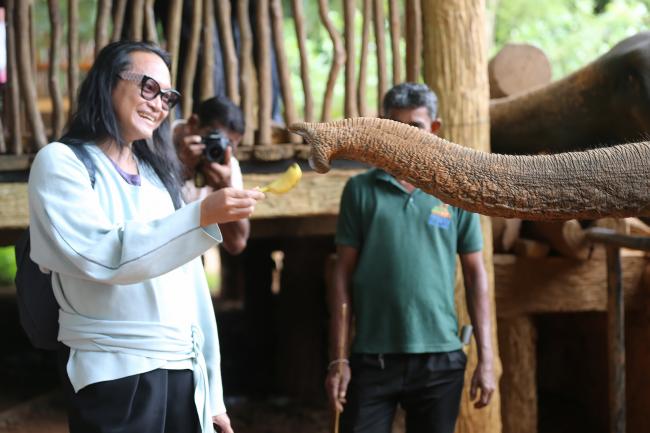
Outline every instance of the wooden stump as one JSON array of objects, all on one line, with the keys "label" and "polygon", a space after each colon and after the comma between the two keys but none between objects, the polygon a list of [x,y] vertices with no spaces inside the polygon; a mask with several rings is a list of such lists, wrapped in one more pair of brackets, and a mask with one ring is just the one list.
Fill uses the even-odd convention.
[{"label": "wooden stump", "polygon": [[508,43],[490,61],[488,65],[491,98],[499,98],[513,95],[551,83],[551,65],[546,55],[541,49],[529,44],[520,44]]}]

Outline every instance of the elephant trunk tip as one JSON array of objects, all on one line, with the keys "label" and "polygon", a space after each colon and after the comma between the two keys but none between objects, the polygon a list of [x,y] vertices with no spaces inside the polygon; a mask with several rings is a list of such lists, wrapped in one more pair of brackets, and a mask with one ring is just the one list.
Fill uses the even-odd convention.
[{"label": "elephant trunk tip", "polygon": [[314,128],[315,124],[306,122],[298,122],[293,124],[288,127],[290,132],[300,135],[304,140],[306,144],[310,145],[310,155],[308,159],[310,167],[315,171],[319,173],[327,173],[330,169],[330,156],[327,150],[330,147],[320,141],[322,141],[317,132],[317,128]]}]

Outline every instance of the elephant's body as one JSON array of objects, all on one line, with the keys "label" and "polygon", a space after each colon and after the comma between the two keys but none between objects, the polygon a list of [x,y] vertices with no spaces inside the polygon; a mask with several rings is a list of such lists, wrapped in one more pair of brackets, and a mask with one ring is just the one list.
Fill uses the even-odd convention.
[{"label": "elephant's body", "polygon": [[552,153],[586,149],[603,146],[642,140],[650,135],[650,32],[644,32],[623,40],[600,58],[565,78],[522,95],[493,100],[490,106],[492,151],[496,153],[519,154],[532,154],[542,152]]},{"label": "elephant's body", "polygon": [[650,142],[642,142],[580,152],[533,156],[516,156],[486,153],[459,146],[416,128],[389,120],[358,118],[319,124],[301,123],[292,125],[291,129],[303,136],[312,146],[311,165],[319,172],[328,172],[331,159],[348,159],[362,161],[382,168],[397,178],[405,180],[448,203],[472,211],[491,216],[516,217],[531,220],[592,219],[604,217],[650,216]]}]

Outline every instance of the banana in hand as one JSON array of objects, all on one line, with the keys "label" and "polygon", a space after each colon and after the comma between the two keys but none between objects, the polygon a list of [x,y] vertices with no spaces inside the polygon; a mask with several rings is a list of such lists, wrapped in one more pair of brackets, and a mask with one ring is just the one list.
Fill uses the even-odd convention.
[{"label": "banana in hand", "polygon": [[260,188],[260,191],[265,193],[269,192],[277,194],[283,194],[295,187],[301,178],[302,172],[298,164],[294,162],[280,177]]}]

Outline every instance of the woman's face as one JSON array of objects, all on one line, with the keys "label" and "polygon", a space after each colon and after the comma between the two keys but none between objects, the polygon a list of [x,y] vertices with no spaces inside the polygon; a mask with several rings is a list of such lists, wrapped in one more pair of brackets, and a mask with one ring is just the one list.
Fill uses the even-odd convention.
[{"label": "woman's face", "polygon": [[154,132],[168,115],[168,111],[163,103],[160,95],[155,96],[152,100],[145,100],[142,96],[141,81],[133,78],[145,75],[155,80],[163,91],[170,88],[170,73],[164,61],[155,53],[137,51],[130,53],[131,65],[121,76],[112,92],[112,103],[119,125],[122,136],[127,143],[131,143],[137,140],[151,138]]}]

